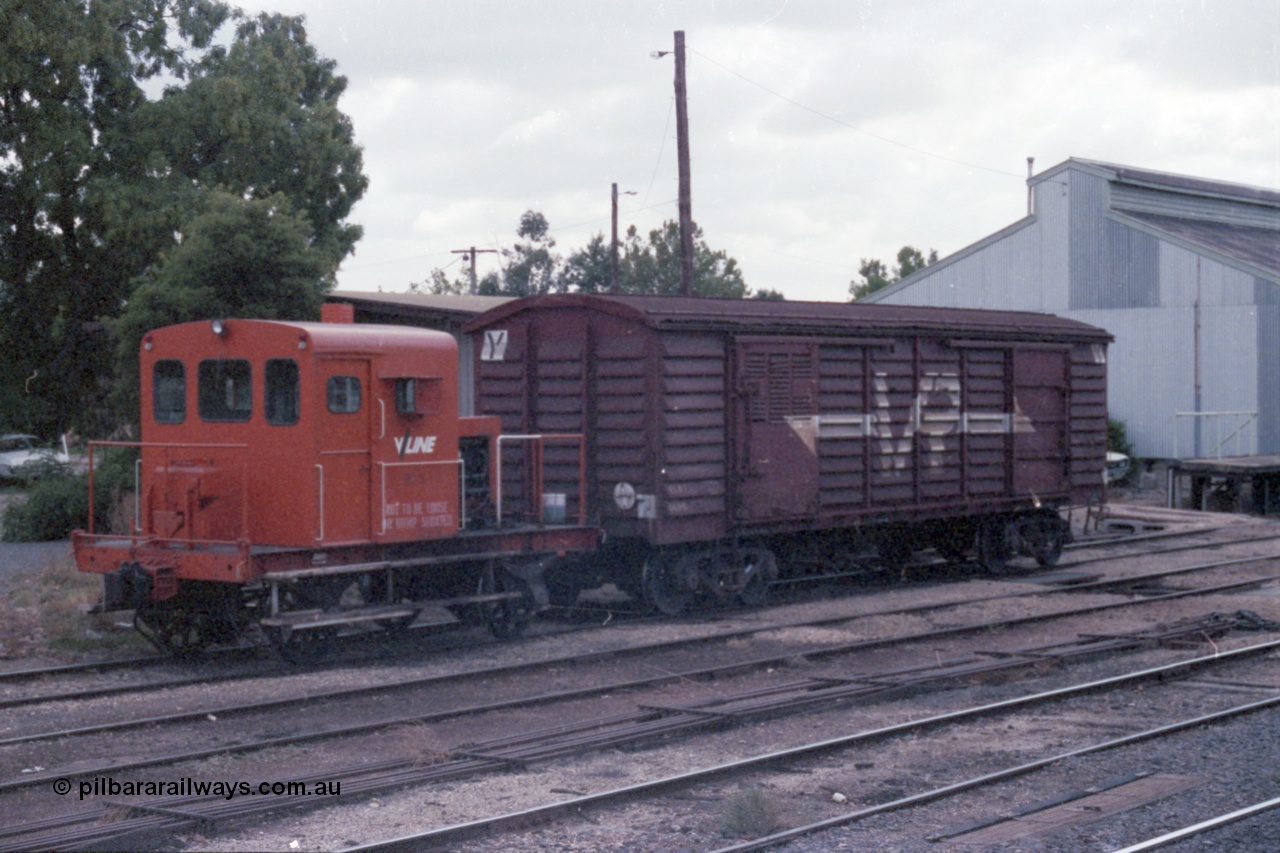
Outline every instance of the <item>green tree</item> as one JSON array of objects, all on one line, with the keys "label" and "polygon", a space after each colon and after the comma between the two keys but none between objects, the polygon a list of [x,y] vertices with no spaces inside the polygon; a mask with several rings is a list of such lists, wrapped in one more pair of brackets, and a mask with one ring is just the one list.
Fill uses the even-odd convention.
[{"label": "green tree", "polygon": [[608,293],[611,289],[612,272],[611,249],[601,232],[590,238],[587,244],[583,249],[568,256],[564,263],[561,273],[560,290],[589,294]]},{"label": "green tree", "polygon": [[[679,224],[669,219],[660,228],[649,230],[647,241],[643,241],[634,225],[628,229],[620,250],[619,293],[645,295],[677,295],[681,293]],[[695,224],[693,228],[694,252],[692,295],[715,298],[746,298],[750,292],[737,261],[722,250],[712,250],[704,240],[702,229]]]},{"label": "green tree", "polygon": [[331,263],[325,254],[313,250],[314,233],[307,215],[295,212],[289,199],[281,193],[265,199],[247,199],[216,190],[206,197],[205,210],[190,221],[177,245],[166,251],[141,278],[117,324],[119,380],[117,391],[123,411],[137,412],[138,347],[146,332],[157,327],[206,318],[235,317],[318,319]]},{"label": "green tree", "polygon": [[927,259],[920,250],[908,245],[902,247],[897,254],[897,264],[891,273],[883,261],[876,259],[861,259],[859,270],[861,281],[855,280],[850,282],[849,291],[853,302],[897,282],[930,264],[935,263],[938,259],[937,251],[931,249]]},{"label": "green tree", "polygon": [[[611,250],[602,233],[591,236],[586,246],[563,259],[551,250],[556,246],[544,214],[528,210],[522,215],[517,235],[521,239],[511,248],[502,250],[503,266],[500,274],[490,273],[479,282],[478,292],[483,295],[527,296],[553,292],[612,293]],[[617,293],[643,295],[680,294],[679,229],[676,221],[667,221],[659,228],[650,231],[645,241],[633,225],[620,243]],[[745,298],[751,294],[738,263],[723,251],[711,250],[702,237],[702,230],[694,225],[695,249],[693,295],[720,298]],[[460,292],[444,270],[436,268],[425,283],[409,287],[437,293]],[[782,298],[780,294],[760,298]]]},{"label": "green tree", "polygon": [[558,271],[561,261],[560,256],[552,252],[556,244],[550,233],[549,223],[543,214],[530,210],[522,215],[517,231],[517,236],[524,239],[516,242],[512,248],[500,250],[504,262],[500,283],[488,278],[478,286],[478,292],[484,295],[528,296],[546,294],[556,288]]},{"label": "green tree", "polygon": [[335,62],[321,57],[307,39],[302,18],[265,15],[240,23],[230,47],[217,46],[192,69],[187,86],[169,88],[158,102],[144,104],[139,113],[141,149],[162,167],[171,184],[230,188],[252,199],[284,194],[313,226],[313,249],[326,253],[336,264],[349,254],[362,233],[359,226],[344,221],[369,184],[362,170],[362,149],[355,144],[353,126],[336,105],[346,88],[346,79],[335,74]]},{"label": "green tree", "polygon": [[143,164],[124,154],[138,108],[146,101],[139,83],[162,72],[182,78],[192,65],[188,52],[205,49],[230,12],[217,0],[95,0],[91,2],[51,2],[47,0],[5,0],[0,3],[0,225],[0,401],[10,425],[47,434],[69,425],[87,401],[101,398],[103,372],[110,366],[110,348],[98,333],[97,317],[117,312],[131,278],[149,261],[132,240],[136,234],[114,230],[112,220],[133,205],[121,188]]},{"label": "green tree", "polygon": [[[306,42],[301,19],[267,16],[240,22],[228,45],[211,47],[213,37],[233,13],[220,0],[94,0],[90,2],[0,1],[0,178],[0,404],[17,413],[14,423],[43,433],[74,424],[89,432],[105,431],[106,423],[85,423],[86,400],[102,399],[111,383],[113,345],[104,336],[139,282],[159,282],[159,257],[175,247],[175,233],[191,234],[190,221],[211,211],[210,195],[220,189],[244,201],[289,199],[290,216],[302,216],[309,231],[308,249],[326,261],[317,281],[326,284],[361,232],[344,220],[366,185],[348,120],[335,108],[346,82]],[[163,72],[175,80],[158,101],[148,101],[139,84]]]}]

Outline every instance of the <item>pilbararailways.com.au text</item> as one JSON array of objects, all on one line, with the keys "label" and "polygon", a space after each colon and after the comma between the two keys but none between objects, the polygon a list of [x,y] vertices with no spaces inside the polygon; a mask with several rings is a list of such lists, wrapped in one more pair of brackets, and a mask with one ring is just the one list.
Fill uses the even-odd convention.
[{"label": "pilbararailways.com.au text", "polygon": [[112,776],[80,780],[75,788],[70,780],[61,777],[53,782],[54,792],[64,796],[77,788],[81,800],[92,797],[141,796],[208,796],[221,797],[229,801],[238,796],[341,796],[340,781],[325,780],[312,782],[298,781],[253,783],[233,780],[196,780],[188,776],[176,780],[130,779],[119,780]]}]

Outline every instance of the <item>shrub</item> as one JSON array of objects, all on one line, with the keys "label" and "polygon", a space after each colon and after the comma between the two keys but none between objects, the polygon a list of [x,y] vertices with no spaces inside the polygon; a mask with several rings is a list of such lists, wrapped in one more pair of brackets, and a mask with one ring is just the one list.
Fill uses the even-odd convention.
[{"label": "shrub", "polygon": [[[88,474],[73,475],[58,469],[42,470],[41,475],[27,492],[27,501],[11,501],[0,524],[0,537],[7,542],[48,542],[55,539],[64,539],[75,529],[88,527]],[[138,452],[132,448],[111,448],[101,458],[93,484],[94,517],[97,528],[108,529],[112,504],[124,501],[124,494],[133,490],[133,464]]]},{"label": "shrub", "polygon": [[[40,479],[30,488],[25,499],[12,501],[4,512],[2,527],[4,540],[12,542],[50,541],[65,538],[73,529],[87,527],[88,515],[88,493],[87,476],[53,476]],[[100,511],[105,510],[106,500],[98,499]]]},{"label": "shrub", "polygon": [[721,832],[726,837],[757,837],[765,835],[777,825],[777,812],[773,805],[760,788],[750,788],[739,792],[729,799],[725,806],[721,819]]},{"label": "shrub", "polygon": [[1136,478],[1139,467],[1133,446],[1127,437],[1127,429],[1125,423],[1119,420],[1109,419],[1107,423],[1107,450],[1125,454],[1130,460],[1130,466],[1126,474],[1115,485],[1129,484]]}]

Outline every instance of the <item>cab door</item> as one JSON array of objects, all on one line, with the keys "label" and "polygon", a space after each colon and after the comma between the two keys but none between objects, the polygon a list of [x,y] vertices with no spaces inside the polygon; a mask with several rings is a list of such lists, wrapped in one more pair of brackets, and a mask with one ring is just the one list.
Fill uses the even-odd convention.
[{"label": "cab door", "polygon": [[367,359],[325,358],[319,362],[321,391],[318,416],[318,460],[315,471],[318,509],[317,541],[330,544],[371,541],[371,481],[370,414],[374,404],[369,381],[371,371]]}]

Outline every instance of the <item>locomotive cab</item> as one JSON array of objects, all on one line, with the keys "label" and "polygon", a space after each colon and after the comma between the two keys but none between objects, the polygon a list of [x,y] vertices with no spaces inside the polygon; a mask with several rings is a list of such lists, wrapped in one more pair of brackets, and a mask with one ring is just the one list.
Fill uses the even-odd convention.
[{"label": "locomotive cab", "polygon": [[[238,634],[254,618],[285,645],[293,635],[322,636],[338,625],[408,623],[433,606],[442,625],[456,609],[526,613],[523,601],[537,591],[544,556],[594,547],[598,535],[583,522],[554,529],[523,516],[501,524],[499,418],[458,416],[458,351],[451,334],[417,328],[355,324],[341,306],[326,306],[326,323],[303,323],[240,319],[187,323],[154,330],[144,337],[140,348],[141,442],[92,442],[90,452],[116,443],[137,447],[137,507],[128,533],[77,532],[73,538],[78,568],[106,576],[103,609],[136,609],[140,629],[174,652]],[[355,584],[361,591],[363,610],[339,613],[343,592]],[[541,498],[527,491],[525,503]],[[507,479],[520,484],[522,471]]]},{"label": "locomotive cab", "polygon": [[454,535],[462,525],[456,344],[448,334],[422,330],[240,320],[175,325],[146,335],[140,357],[143,401],[140,503],[136,533],[171,540],[238,542],[277,547],[319,547],[441,538]]}]

